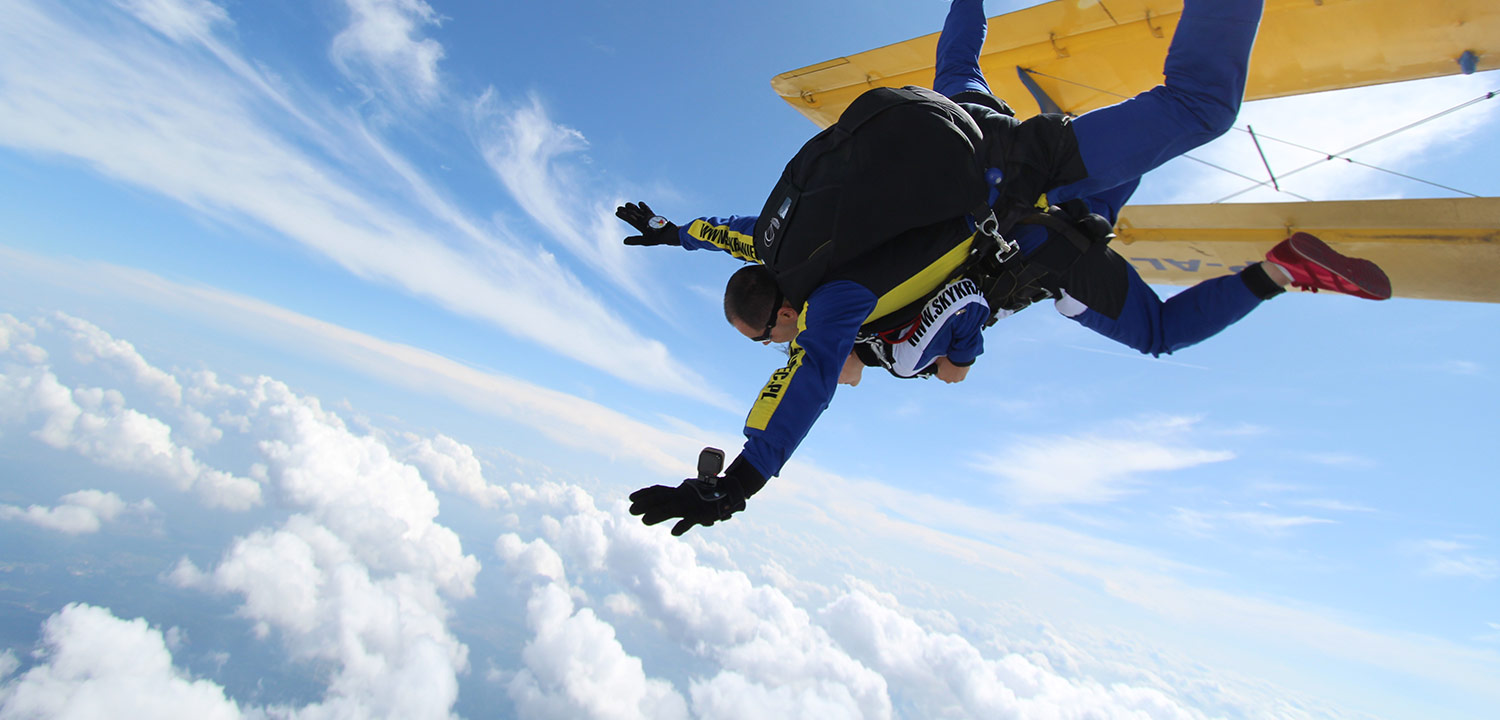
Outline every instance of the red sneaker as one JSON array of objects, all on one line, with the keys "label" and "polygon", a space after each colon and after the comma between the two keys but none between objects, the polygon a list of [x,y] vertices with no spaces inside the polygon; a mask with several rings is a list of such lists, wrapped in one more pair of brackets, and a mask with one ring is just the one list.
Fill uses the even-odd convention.
[{"label": "red sneaker", "polygon": [[1297,232],[1271,249],[1266,256],[1267,260],[1286,270],[1292,277],[1292,286],[1314,292],[1325,290],[1376,300],[1382,300],[1391,298],[1391,287],[1387,275],[1373,261],[1343,256],[1313,235]]}]

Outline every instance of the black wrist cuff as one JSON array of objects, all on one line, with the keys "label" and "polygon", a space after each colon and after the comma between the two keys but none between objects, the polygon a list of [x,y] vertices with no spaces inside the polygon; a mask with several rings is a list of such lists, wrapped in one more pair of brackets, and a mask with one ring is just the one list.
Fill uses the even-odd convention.
[{"label": "black wrist cuff", "polygon": [[677,225],[669,221],[660,231],[661,235],[664,239],[664,244],[668,244],[676,246],[681,246],[681,237],[679,233],[680,229]]},{"label": "black wrist cuff", "polygon": [[732,482],[741,492],[741,497],[748,498],[763,488],[767,481],[754,466],[741,455],[736,458],[724,472],[724,477]]},{"label": "black wrist cuff", "polygon": [[1286,291],[1270,277],[1262,262],[1258,262],[1251,265],[1239,273],[1240,278],[1254,295],[1262,300],[1268,300]]}]

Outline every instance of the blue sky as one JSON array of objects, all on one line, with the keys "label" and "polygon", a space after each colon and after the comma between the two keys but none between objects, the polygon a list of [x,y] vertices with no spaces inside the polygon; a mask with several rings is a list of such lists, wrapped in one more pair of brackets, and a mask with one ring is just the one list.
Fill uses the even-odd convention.
[{"label": "blue sky", "polygon": [[[736,264],[708,254],[620,247],[616,203],[642,199],[673,219],[756,212],[786,159],[815,129],[768,89],[775,73],[937,30],[946,2],[569,4],[366,0],[236,3],[201,0],[8,0],[0,25],[0,547],[0,716],[301,717],[1231,717],[1491,717],[1500,705],[1500,496],[1493,468],[1500,307],[1294,294],[1276,299],[1219,337],[1166,359],[1139,357],[1038,306],[988,331],[986,353],[960,386],[874,378],[840,393],[789,467],[733,521],[677,540],[624,514],[630,490],[683,477],[703,444],[733,448],[749,401],[782,356],[746,342],[722,321],[718,293]],[[1496,89],[1494,72],[1246,106],[1240,125],[1313,148],[1338,150]],[[1492,100],[1360,151],[1359,160],[1491,197],[1500,194],[1497,107]],[[1286,184],[1314,199],[1445,196],[1392,175],[1329,164]],[[1208,202],[1245,183],[1180,160],[1147,178],[1137,202]],[[1251,175],[1263,172],[1245,134],[1235,133],[1193,154]],[[1272,166],[1298,166],[1307,154],[1273,145]],[[1262,189],[1241,200],[1286,200]]]}]

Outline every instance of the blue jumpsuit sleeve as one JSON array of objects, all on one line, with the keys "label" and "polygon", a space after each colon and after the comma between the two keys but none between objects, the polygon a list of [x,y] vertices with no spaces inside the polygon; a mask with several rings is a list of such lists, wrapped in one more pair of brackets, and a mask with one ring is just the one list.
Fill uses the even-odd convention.
[{"label": "blue jumpsuit sleeve", "polygon": [[951,316],[935,331],[932,339],[914,367],[919,369],[928,367],[938,356],[945,356],[956,365],[971,365],[983,351],[983,331],[989,316],[988,306],[981,302],[971,302],[957,313]]},{"label": "blue jumpsuit sleeve", "polygon": [[953,364],[963,366],[972,365],[983,352],[983,331],[989,316],[989,307],[981,303],[971,303],[963,311],[948,320],[945,329],[951,331],[951,338],[947,344],[948,349],[945,354]]},{"label": "blue jumpsuit sleeve", "polygon": [[776,475],[828,405],[835,391],[839,374],[852,349],[859,328],[878,302],[875,294],[861,285],[848,281],[835,281],[819,287],[810,296],[799,319],[800,333],[791,344],[787,366],[774,373],[759,395],[748,416],[745,428],[747,440],[741,455],[767,479]]},{"label": "blue jumpsuit sleeve", "polygon": [[751,262],[760,262],[756,254],[753,238],[755,225],[759,216],[731,216],[727,218],[710,217],[697,218],[686,226],[679,226],[679,239],[683,248],[688,250],[709,249],[723,251],[737,258]]}]

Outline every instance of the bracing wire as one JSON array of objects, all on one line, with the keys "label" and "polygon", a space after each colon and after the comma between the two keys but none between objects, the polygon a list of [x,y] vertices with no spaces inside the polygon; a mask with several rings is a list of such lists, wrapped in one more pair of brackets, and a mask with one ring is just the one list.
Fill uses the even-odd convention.
[{"label": "bracing wire", "polygon": [[[1312,162],[1280,175],[1283,179],[1289,176],[1336,159],[1344,160],[1346,162],[1472,197],[1479,197],[1477,194],[1383,168],[1347,157],[1350,153],[1435,120],[1457,111],[1500,95],[1500,91],[1491,91],[1482,95],[1401,127],[1334,153],[1328,153],[1292,142],[1261,134],[1260,138],[1319,154],[1324,155],[1322,159]],[[1254,185],[1214,201],[1216,203],[1222,202],[1267,185],[1271,181],[1258,181]]]},{"label": "bracing wire", "polygon": [[[1480,197],[1473,193],[1359,161],[1346,156],[1350,153],[1438,119],[1445,116],[1500,95],[1500,91],[1491,91],[1484,94],[1409,124],[1334,153],[1329,153],[1263,134],[1252,134],[1256,138],[1271,141],[1323,155],[1322,159],[1281,174],[1282,179],[1329,161],[1337,159],[1356,165],[1471,197]],[[1256,189],[1272,184],[1272,180],[1259,180],[1200,159],[1189,154],[1182,157],[1256,183],[1251,186],[1214,201],[1220,203]],[[1121,99],[1129,99],[1125,95],[1028,68],[1028,73]],[[1280,192],[1305,200],[1311,199],[1278,187]],[[1235,130],[1249,133],[1248,126],[1244,128],[1236,126]]]}]

